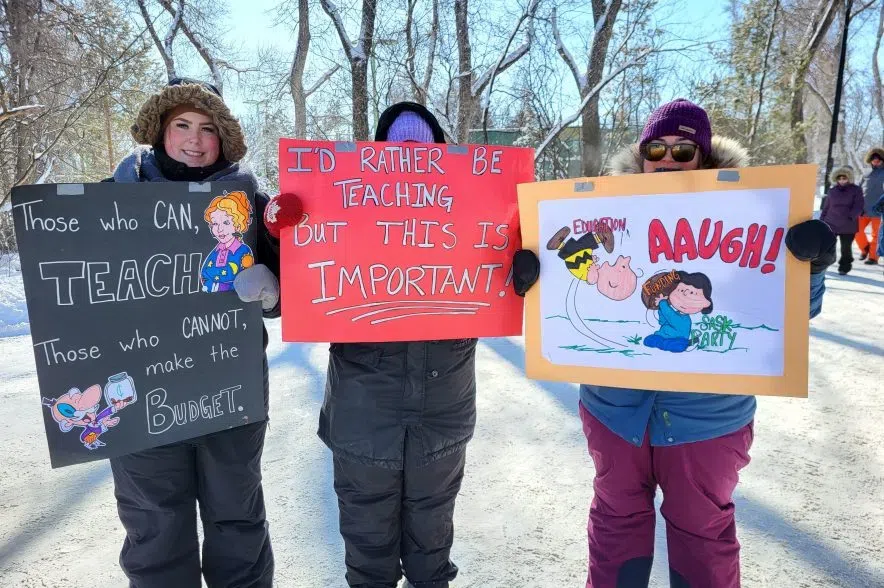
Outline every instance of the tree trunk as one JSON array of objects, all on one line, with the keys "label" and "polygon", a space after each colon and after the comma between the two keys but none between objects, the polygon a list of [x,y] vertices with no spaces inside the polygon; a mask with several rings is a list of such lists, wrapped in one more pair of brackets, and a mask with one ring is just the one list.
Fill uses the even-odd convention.
[{"label": "tree trunk", "polygon": [[370,141],[368,117],[368,72],[369,58],[372,54],[375,18],[376,14],[376,0],[363,0],[362,11],[362,22],[360,30],[360,38],[351,56],[352,84],[353,136],[355,141]]},{"label": "tree trunk", "polygon": [[[606,11],[606,0],[592,0],[593,13],[597,31],[590,49],[586,77],[586,86],[581,91],[581,99],[603,79],[608,49],[613,32],[613,27],[621,6],[621,0],[612,0]],[[595,94],[589,101],[582,117],[581,137],[583,146],[582,153],[582,175],[589,177],[596,177],[601,173],[602,143],[599,107],[599,94]],[[601,19],[605,22],[599,26]]]},{"label": "tree trunk", "polygon": [[174,61],[171,53],[167,53],[163,42],[157,33],[145,4],[145,0],[137,0],[138,6],[147,28],[162,59],[167,73],[167,79],[170,80],[177,77]]},{"label": "tree trunk", "polygon": [[752,123],[750,128],[748,145],[751,153],[755,147],[764,97],[764,89],[766,81],[770,53],[775,32],[780,1],[776,0],[772,12],[770,28],[766,41],[761,76],[758,89],[758,101],[756,110],[752,119]]},{"label": "tree trunk", "polygon": [[107,143],[108,168],[110,175],[113,175],[116,165],[113,141],[110,102],[108,96],[104,96],[102,100],[102,105],[105,122],[105,131]]},{"label": "tree trunk", "polygon": [[432,78],[439,25],[439,0],[432,0],[432,18],[429,35],[428,47],[427,51],[428,55],[426,67],[422,81],[418,81],[418,74],[416,66],[417,43],[415,39],[414,22],[414,10],[418,0],[408,0],[405,30],[406,38],[406,71],[408,72],[413,98],[419,104],[426,106],[429,87]]},{"label": "tree trunk", "polygon": [[884,3],[882,3],[880,12],[875,45],[872,54],[872,61],[874,81],[874,101],[882,129],[882,144],[884,144],[884,85],[882,85],[881,70],[878,58],[879,51],[884,33]]},{"label": "tree trunk", "polygon": [[352,100],[353,128],[353,137],[354,141],[365,141],[370,140],[369,134],[368,115],[368,104],[367,71],[368,61],[364,59],[354,58],[352,65]]},{"label": "tree trunk", "polygon": [[454,4],[456,31],[458,42],[458,107],[454,140],[460,142],[468,141],[469,129],[476,111],[476,103],[472,91],[473,78],[472,71],[471,48],[469,36],[468,13],[468,0],[455,0]]},{"label": "tree trunk", "polygon": [[807,158],[808,150],[806,137],[803,105],[804,99],[804,79],[807,73],[807,68],[794,73],[790,84],[791,88],[790,95],[790,126],[792,134],[793,162],[797,164],[807,163]]},{"label": "tree trunk", "polygon": [[[6,5],[9,30],[7,40],[11,71],[14,76],[9,85],[13,91],[8,104],[12,108],[29,104],[29,81],[33,66],[29,62],[29,42],[39,38],[39,33],[31,28],[36,24],[39,11],[38,3],[33,0],[17,0]],[[32,161],[26,133],[27,126],[20,117],[13,117],[11,121],[12,129],[11,134],[15,152],[13,173],[11,184],[26,180],[26,171]]]},{"label": "tree trunk", "polygon": [[808,148],[806,135],[803,104],[804,100],[804,88],[809,68],[835,17],[835,7],[840,4],[842,0],[820,0],[808,26],[805,41],[797,51],[797,61],[790,80],[790,125],[792,137],[793,155],[794,164],[807,163]]},{"label": "tree trunk", "polygon": [[309,9],[308,0],[298,0],[298,8],[299,14],[297,42],[290,75],[290,89],[294,105],[294,138],[306,138],[307,128],[306,94],[303,83],[303,77],[311,38],[309,26]]}]

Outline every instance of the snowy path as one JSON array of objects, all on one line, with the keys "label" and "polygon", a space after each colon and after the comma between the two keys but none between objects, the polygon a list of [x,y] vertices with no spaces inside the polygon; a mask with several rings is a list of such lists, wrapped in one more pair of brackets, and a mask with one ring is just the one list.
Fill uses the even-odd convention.
[{"label": "snowy path", "polygon": [[[823,315],[812,323],[810,400],[760,398],[752,463],[743,474],[736,498],[745,587],[884,586],[884,280],[881,269],[858,265],[850,277],[830,275]],[[576,386],[525,380],[522,374],[522,342],[517,339],[484,340],[479,349],[479,422],[475,440],[469,445],[467,474],[458,504],[454,559],[461,569],[456,588],[582,587],[586,560],[585,520],[593,475],[576,411]],[[0,338],[0,418],[11,426],[6,438],[6,474],[0,481],[0,587],[126,586],[116,562],[123,532],[116,516],[109,469],[105,461],[51,471],[44,436],[29,336]],[[315,435],[327,353],[325,346],[280,344],[277,320],[270,327],[272,371],[271,425],[264,456],[265,490],[276,558],[278,586],[301,588],[343,587],[343,560],[328,452]],[[657,556],[652,585],[667,586],[662,519],[658,524]]]}]

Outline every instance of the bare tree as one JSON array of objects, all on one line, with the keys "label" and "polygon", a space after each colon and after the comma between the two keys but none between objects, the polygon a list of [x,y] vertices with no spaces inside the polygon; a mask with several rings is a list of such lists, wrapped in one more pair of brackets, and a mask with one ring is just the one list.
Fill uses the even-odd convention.
[{"label": "bare tree", "polygon": [[[847,163],[855,170],[862,170],[862,159],[856,148],[849,148],[847,142],[847,131],[845,119],[842,115],[839,120],[837,136],[838,146],[840,149],[842,159]],[[807,88],[812,96],[816,98],[821,107],[825,110],[830,125],[833,111],[833,106],[814,85],[811,81],[807,81]]]},{"label": "bare tree", "polygon": [[632,59],[621,65],[609,73],[597,84],[586,92],[580,104],[575,112],[561,120],[550,132],[544,140],[535,151],[535,161],[541,156],[552,141],[568,126],[579,118],[591,100],[597,97],[600,92],[612,81],[623,72],[628,69],[639,65],[651,54],[653,50],[649,48],[642,51]]},{"label": "bare tree", "polygon": [[789,83],[790,109],[790,123],[795,163],[807,163],[808,149],[806,134],[804,111],[804,92],[808,71],[820,46],[824,40],[836,14],[836,9],[843,0],[819,0],[816,6],[812,11],[807,25],[798,45],[794,50],[795,59]]},{"label": "bare tree", "polygon": [[497,75],[505,71],[527,54],[531,45],[531,29],[524,42],[511,51],[509,49],[522,24],[532,19],[537,9],[538,0],[530,0],[526,8],[520,15],[499,58],[481,74],[476,76],[474,72],[470,32],[468,0],[454,0],[455,28],[458,50],[457,103],[455,124],[453,131],[455,141],[464,141],[468,139],[469,131],[482,104],[483,95]]},{"label": "bare tree", "polygon": [[533,22],[539,4],[539,0],[531,0],[521,15],[509,36],[506,44],[503,49],[497,62],[491,69],[487,92],[484,97],[479,100],[482,108],[482,125],[484,142],[488,143],[488,118],[490,107],[491,99],[494,89],[494,84],[508,55],[513,42],[522,24],[527,20],[528,26],[527,39],[523,45],[528,50],[534,33]]},{"label": "bare tree", "polygon": [[[558,52],[571,72],[582,100],[599,84],[604,74],[607,54],[614,27],[621,5],[621,0],[591,0],[595,33],[592,38],[587,53],[588,57],[585,67],[581,68],[562,40],[558,25],[557,10],[553,9],[551,22]],[[601,137],[599,107],[599,94],[590,95],[582,114],[582,140],[583,146],[582,173],[587,176],[597,176],[601,170]]]},{"label": "bare tree", "polygon": [[289,86],[294,105],[294,138],[305,138],[307,134],[307,98],[321,87],[341,67],[335,64],[308,89],[304,88],[304,75],[311,39],[309,12],[309,0],[297,0],[298,22],[297,42],[289,74]]},{"label": "bare tree", "polygon": [[432,0],[432,16],[428,34],[427,61],[422,79],[418,80],[418,72],[415,64],[418,50],[415,38],[415,30],[416,25],[414,15],[416,5],[418,0],[408,0],[405,29],[406,39],[406,69],[412,89],[414,99],[419,103],[426,106],[433,73],[440,24],[439,17],[439,0]]},{"label": "bare tree", "polygon": [[361,20],[359,36],[356,42],[351,41],[348,35],[341,15],[337,7],[329,0],[321,0],[322,8],[331,19],[334,25],[342,45],[345,56],[350,66],[352,83],[351,90],[351,95],[353,122],[353,139],[358,141],[369,140],[368,107],[368,69],[369,59],[373,49],[375,20],[376,20],[376,0],[362,0]]},{"label": "bare tree", "polygon": [[136,0],[140,11],[156,47],[166,66],[167,75],[170,80],[178,75],[173,51],[178,32],[182,32],[188,43],[207,67],[214,84],[223,95],[225,82],[224,75],[226,71],[233,71],[241,74],[251,70],[237,66],[229,59],[222,58],[223,55],[231,56],[234,52],[221,41],[222,36],[216,30],[218,3],[185,2],[185,0],[155,0],[170,19],[167,31],[161,41],[157,29],[158,16],[152,18],[149,8],[149,0]]},{"label": "bare tree", "polygon": [[749,142],[750,152],[754,150],[764,99],[764,91],[768,70],[769,60],[775,34],[779,9],[780,5],[780,0],[775,0],[772,13],[770,26],[765,44],[763,61],[760,79],[758,86],[758,97],[756,110],[752,122],[749,133]]},{"label": "bare tree", "polygon": [[[136,0],[140,12],[153,41],[160,54],[165,66],[169,81],[177,76],[174,58],[172,52],[172,47],[174,39],[179,29],[180,19],[173,19],[162,41],[155,27],[155,19],[151,17],[148,11],[146,0]],[[183,0],[181,0],[181,8],[178,12],[179,17],[183,15]]]},{"label": "bare tree", "polygon": [[872,68],[874,79],[874,84],[873,88],[874,94],[874,102],[882,129],[882,143],[884,143],[884,86],[882,83],[881,66],[878,57],[884,32],[884,2],[882,2],[880,10],[875,44],[872,56]]},{"label": "bare tree", "polygon": [[[110,77],[144,53],[140,35],[129,36],[113,6],[91,0],[43,2],[39,0],[0,0],[0,205],[8,198],[12,188],[20,184],[50,181],[55,171],[57,161],[68,151],[61,146],[78,148],[76,132],[87,114],[100,112],[103,98],[115,88]],[[101,156],[97,173],[107,174],[108,161]],[[105,138],[100,131],[94,135],[102,142]]]}]

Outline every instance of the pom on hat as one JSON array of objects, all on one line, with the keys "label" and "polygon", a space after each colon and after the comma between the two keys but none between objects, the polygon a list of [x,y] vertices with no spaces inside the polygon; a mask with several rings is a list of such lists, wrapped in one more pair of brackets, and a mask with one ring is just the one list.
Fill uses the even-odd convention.
[{"label": "pom on hat", "polygon": [[641,135],[640,143],[641,147],[653,140],[666,136],[679,136],[696,142],[702,152],[703,156],[709,156],[711,149],[711,127],[707,113],[699,106],[683,98],[680,98],[660,106],[651,114]]},{"label": "pom on hat", "polygon": [[277,196],[273,197],[264,209],[264,223],[269,232],[274,238],[279,239],[281,230],[286,227],[291,226],[295,226],[300,223],[303,215],[303,207],[301,201],[296,195],[289,193],[284,193]]}]

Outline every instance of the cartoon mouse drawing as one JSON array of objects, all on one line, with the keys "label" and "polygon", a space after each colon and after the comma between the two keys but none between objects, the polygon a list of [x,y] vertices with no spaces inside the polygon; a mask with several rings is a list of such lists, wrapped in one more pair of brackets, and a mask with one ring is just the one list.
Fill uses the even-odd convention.
[{"label": "cartoon mouse drawing", "polygon": [[75,427],[81,427],[80,440],[87,449],[92,450],[107,445],[100,440],[100,436],[119,423],[119,417],[112,416],[119,410],[129,404],[124,401],[119,401],[99,411],[99,407],[102,397],[102,387],[96,384],[81,392],[78,388],[72,388],[60,397],[50,399],[43,397],[42,404],[50,408],[51,415],[58,424],[61,432],[69,432]]}]

